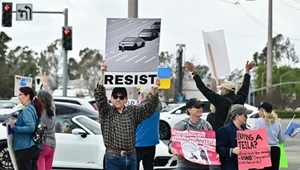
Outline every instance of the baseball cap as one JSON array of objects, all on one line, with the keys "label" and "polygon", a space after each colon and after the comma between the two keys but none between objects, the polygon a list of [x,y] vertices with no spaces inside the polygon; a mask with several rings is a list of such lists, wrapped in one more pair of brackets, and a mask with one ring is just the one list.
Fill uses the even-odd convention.
[{"label": "baseball cap", "polygon": [[218,86],[218,88],[222,88],[223,87],[229,90],[234,91],[236,90],[236,85],[231,81],[225,81],[222,85]]},{"label": "baseball cap", "polygon": [[127,92],[126,88],[122,87],[115,87],[112,92],[111,96],[116,95],[114,94],[120,93],[124,95],[126,98],[127,96]]},{"label": "baseball cap", "polygon": [[233,117],[237,115],[243,114],[243,113],[247,115],[252,113],[253,112],[252,110],[248,110],[244,105],[239,104],[235,104],[234,106],[233,104],[229,110],[229,114]]},{"label": "baseball cap", "polygon": [[186,108],[199,107],[203,107],[204,105],[205,104],[201,103],[201,101],[196,98],[193,98],[189,99],[186,103]]},{"label": "baseball cap", "polygon": [[258,111],[260,109],[264,109],[266,112],[271,113],[273,111],[273,107],[271,103],[267,102],[265,102],[261,103],[262,104],[258,107]]}]

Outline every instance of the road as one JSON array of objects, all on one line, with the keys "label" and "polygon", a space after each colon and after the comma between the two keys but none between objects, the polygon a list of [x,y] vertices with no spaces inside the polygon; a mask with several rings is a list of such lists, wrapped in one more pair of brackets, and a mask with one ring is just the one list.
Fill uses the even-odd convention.
[{"label": "road", "polygon": [[[280,169],[283,170],[300,170],[300,158],[299,160],[300,149],[299,145],[300,141],[300,133],[299,135],[294,137],[295,138],[291,138],[288,136],[286,136],[286,140],[287,139],[285,144],[285,148],[287,156],[289,167],[285,169]],[[279,122],[281,122],[283,127],[286,128],[290,120],[288,119],[283,119]],[[294,123],[300,124],[300,119],[294,119]],[[166,140],[162,141],[166,144],[169,142]],[[61,170],[66,170],[64,169],[58,169]],[[69,168],[68,170],[70,170]]]}]

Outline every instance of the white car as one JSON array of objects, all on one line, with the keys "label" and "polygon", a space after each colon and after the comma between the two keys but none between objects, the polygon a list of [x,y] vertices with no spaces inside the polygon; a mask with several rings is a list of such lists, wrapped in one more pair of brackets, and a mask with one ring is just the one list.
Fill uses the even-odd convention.
[{"label": "white car", "polygon": [[[189,117],[187,114],[187,109],[186,111],[185,103],[182,103],[178,105],[177,104],[173,104],[173,106],[177,106],[167,112],[161,112],[160,117],[160,138],[161,140],[170,138],[170,129],[174,127],[176,123],[177,123],[183,119]],[[258,108],[255,107],[248,104],[244,104],[245,107],[250,110],[254,110],[252,114],[248,116],[247,124],[251,127],[252,127],[259,116],[258,113]],[[203,110],[202,119],[206,120],[207,115],[210,113],[210,102],[206,99],[201,99],[201,101],[204,105]]]},{"label": "white car", "polygon": [[[104,158],[105,148],[101,131],[99,123],[83,115],[73,117],[72,119],[58,119],[55,127],[56,133],[56,149],[54,157],[53,168],[60,168],[83,169],[103,169],[103,162]],[[176,168],[176,158],[169,154],[167,147],[161,140],[156,149],[155,164],[154,163],[155,169],[171,169]],[[0,169],[13,169],[11,164],[10,159],[7,148],[7,144],[6,127],[0,125]]]},{"label": "white car", "polygon": [[99,108],[94,108],[96,107],[92,104],[95,104],[95,100],[91,99],[80,98],[74,97],[67,97],[53,96],[54,101],[57,102],[70,103],[80,105],[92,110],[96,110]]}]

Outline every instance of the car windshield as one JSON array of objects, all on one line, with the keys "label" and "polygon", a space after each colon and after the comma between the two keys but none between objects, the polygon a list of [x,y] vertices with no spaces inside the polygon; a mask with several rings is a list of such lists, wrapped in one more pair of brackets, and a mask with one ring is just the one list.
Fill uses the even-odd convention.
[{"label": "car windshield", "polygon": [[84,117],[79,117],[75,119],[77,120],[77,121],[83,125],[88,129],[94,133],[96,135],[101,135],[101,129],[99,124],[98,123],[88,119]]},{"label": "car windshield", "polygon": [[142,32],[152,32],[152,30],[150,29],[146,29],[142,30]]},{"label": "car windshield", "polygon": [[170,111],[182,105],[182,103],[171,103],[169,104],[168,104],[166,108],[165,107],[163,111],[166,112]]},{"label": "car windshield", "polygon": [[128,37],[123,40],[121,41],[124,42],[133,42],[137,40],[137,38],[135,37]]}]

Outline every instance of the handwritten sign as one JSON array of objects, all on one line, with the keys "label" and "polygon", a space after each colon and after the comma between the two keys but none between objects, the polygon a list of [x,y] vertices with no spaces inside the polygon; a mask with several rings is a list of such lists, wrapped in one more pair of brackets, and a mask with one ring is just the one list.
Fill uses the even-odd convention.
[{"label": "handwritten sign", "polygon": [[171,136],[172,144],[173,148],[179,151],[179,155],[183,157],[187,160],[194,163],[205,165],[220,165],[220,163],[218,159],[216,159],[217,155],[216,150],[216,145],[215,132],[213,131],[203,130],[199,131],[191,130],[187,130],[181,131],[183,130],[172,129],[171,132]]},{"label": "handwritten sign", "polygon": [[271,162],[270,155],[268,147],[269,147],[267,137],[266,130],[264,129],[257,129],[259,130],[254,130],[238,131],[237,134],[237,140],[238,146],[240,149],[240,154],[238,155],[239,169],[240,170],[247,170],[253,168],[262,169],[262,168],[271,166]]}]

